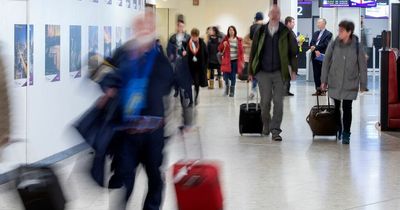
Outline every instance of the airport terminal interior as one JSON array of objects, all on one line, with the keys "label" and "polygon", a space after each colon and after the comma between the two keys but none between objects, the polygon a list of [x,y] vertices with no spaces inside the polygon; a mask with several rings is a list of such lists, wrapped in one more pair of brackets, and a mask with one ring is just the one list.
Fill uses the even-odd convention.
[{"label": "airport terminal interior", "polygon": [[[0,104],[0,144],[0,210],[117,210],[121,209],[170,210],[324,210],[348,209],[363,210],[400,210],[400,31],[400,0],[394,0],[197,0],[38,0],[22,1],[0,0]],[[170,74],[161,76],[144,92],[150,101],[141,105],[154,108],[142,111],[141,118],[129,118],[133,128],[127,129],[125,125],[113,127],[115,148],[109,149],[131,154],[138,153],[143,162],[131,173],[132,184],[123,173],[132,167],[117,163],[124,158],[118,154],[103,157],[102,182],[121,176],[123,180],[120,187],[101,186],[93,173],[94,162],[103,149],[104,142],[93,143],[92,139],[103,141],[109,133],[109,125],[93,122],[97,127],[91,130],[95,137],[83,134],[79,123],[95,108],[112,109],[112,102],[117,100],[109,90],[119,89],[107,85],[124,65],[114,69],[115,55],[137,43],[139,55],[146,41],[153,44],[142,60],[134,53],[128,54],[129,63],[136,67],[152,60],[152,55],[159,56],[151,65],[143,64],[143,70],[152,69],[175,74],[182,70],[187,62],[191,95],[190,103],[183,87],[162,84]],[[278,78],[291,79],[289,91],[285,82],[285,91],[278,90],[275,81],[266,91],[261,75],[274,74],[262,69],[255,77],[247,73],[256,56],[260,56],[261,69],[269,67],[264,65],[270,50],[257,54],[257,38],[264,33],[259,29],[247,50],[242,46],[256,22],[265,25],[265,45],[276,40],[274,34],[293,33],[297,55],[287,54],[282,57],[295,57],[298,71],[278,74]],[[317,84],[321,76],[315,77],[316,62],[321,62],[323,71],[333,65],[323,64],[331,57],[348,71],[347,63],[356,63],[357,86],[352,104],[351,132],[334,127],[334,133],[319,135],[317,129],[329,127],[327,119],[334,110],[325,105],[334,106],[335,89],[329,87],[330,80]],[[358,38],[352,56],[358,60],[342,64],[334,50],[343,50],[342,34],[349,31],[349,23],[353,23],[351,30]],[[265,130],[265,102],[268,94],[274,95],[271,105],[272,122],[279,113],[279,94],[283,99],[281,131],[274,128]],[[160,165],[155,167],[160,173],[159,203],[146,197],[151,181],[154,156],[162,157]],[[191,78],[192,66],[204,60],[197,50],[202,48],[201,40],[205,40],[209,61],[204,66],[204,84],[197,89],[201,73]],[[186,32],[190,38],[184,52],[177,50],[171,55],[171,40],[180,41],[179,30]],[[212,43],[208,27],[219,29],[221,36],[217,40],[218,50],[210,50]],[[161,150],[157,153],[154,139],[160,129],[164,131]],[[223,76],[209,70],[213,52]],[[122,187],[127,182],[134,186],[130,199],[125,201],[126,188]],[[327,40],[326,52],[319,47],[327,31],[331,32],[331,40]],[[236,85],[226,86],[229,74],[236,78]],[[226,44],[231,46],[229,56],[238,56],[226,62]],[[211,167],[193,174],[190,170],[196,166]],[[279,20],[282,26],[273,33],[274,18]],[[165,116],[150,116],[150,110],[160,110]],[[107,113],[96,119],[111,121]],[[177,165],[183,163],[188,170],[176,170]],[[232,25],[235,29],[236,38],[230,38]],[[241,63],[245,69],[236,75],[233,68],[241,69]],[[294,25],[290,28],[285,22],[287,16]],[[244,119],[250,111],[258,116]],[[256,77],[260,87],[252,88]],[[260,130],[252,132],[260,120]],[[154,36],[145,35],[155,28]],[[292,62],[287,61],[291,70],[295,68]],[[327,82],[328,92],[321,87]],[[285,59],[278,61],[281,69]],[[318,61],[319,51],[324,58]],[[350,101],[347,96],[338,100]],[[138,91],[140,85],[129,90]],[[100,105],[106,98],[108,105]],[[227,65],[229,69],[228,73],[222,68]],[[163,94],[160,101],[153,99]]]}]

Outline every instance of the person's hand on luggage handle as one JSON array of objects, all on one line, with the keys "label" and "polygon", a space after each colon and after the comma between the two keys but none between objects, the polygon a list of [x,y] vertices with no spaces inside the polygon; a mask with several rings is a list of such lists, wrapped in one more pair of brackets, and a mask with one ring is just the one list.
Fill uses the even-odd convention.
[{"label": "person's hand on luggage handle", "polygon": [[248,77],[248,81],[250,81],[248,82],[253,81],[253,75],[249,74]]},{"label": "person's hand on luggage handle", "polygon": [[321,89],[321,91],[327,91],[327,87],[328,87],[327,83],[322,83],[320,87]]},{"label": "person's hand on luggage handle", "polygon": [[320,57],[321,55],[320,51],[315,51],[316,55],[316,57]]},{"label": "person's hand on luggage handle", "polygon": [[117,93],[117,89],[115,88],[109,88],[104,92],[106,93],[102,96],[100,98],[97,103],[97,107],[101,109],[101,108],[105,108],[104,107],[107,103],[110,98],[113,98],[116,94]]}]

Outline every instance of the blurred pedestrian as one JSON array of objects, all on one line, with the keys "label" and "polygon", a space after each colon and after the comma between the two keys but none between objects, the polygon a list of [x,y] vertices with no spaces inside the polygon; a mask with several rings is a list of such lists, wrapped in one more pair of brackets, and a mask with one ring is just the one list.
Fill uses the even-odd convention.
[{"label": "blurred pedestrian", "polygon": [[[343,144],[349,144],[350,140],[352,116],[352,104],[353,100],[356,100],[359,89],[361,92],[366,91],[368,82],[367,73],[367,59],[366,59],[363,47],[359,42],[358,37],[353,34],[355,27],[353,22],[349,21],[341,21],[339,24],[339,33],[336,39],[330,43],[327,49],[322,68],[321,85],[321,90],[327,90],[329,87],[329,97],[333,98],[335,102],[335,112],[339,136]],[[341,108],[344,112],[342,117]]]},{"label": "blurred pedestrian", "polygon": [[192,77],[193,82],[195,89],[195,98],[194,96],[195,105],[198,105],[199,101],[198,96],[199,98],[200,87],[207,87],[207,73],[208,55],[207,48],[205,43],[202,38],[199,37],[200,33],[198,29],[194,28],[191,31],[191,37],[189,40],[187,48],[189,65],[190,70]]},{"label": "blurred pedestrian", "polygon": [[[137,165],[142,164],[148,178],[148,186],[147,195],[143,205],[143,209],[150,210],[159,210],[161,205],[164,182],[160,168],[163,162],[164,136],[165,112],[164,102],[170,95],[170,91],[177,81],[168,58],[161,53],[156,45],[155,26],[156,19],[154,13],[147,9],[145,15],[134,20],[135,37],[117,50],[108,64],[114,66],[114,71],[109,71],[99,83],[106,94],[98,101],[98,107],[106,109],[108,103],[117,100],[121,110],[114,112],[113,122],[118,126],[108,150],[112,149],[112,168],[114,172],[109,182],[109,188],[113,189],[124,187],[126,192],[121,209],[127,209],[126,205],[133,191]],[[186,127],[191,125],[191,120],[184,120]],[[189,114],[184,112],[184,118]]]},{"label": "blurred pedestrian", "polygon": [[10,113],[9,100],[8,91],[7,78],[5,66],[3,65],[3,61],[1,56],[0,58],[0,108],[1,112],[0,117],[0,149],[4,146],[9,142],[10,126]]},{"label": "blurred pedestrian", "polygon": [[[290,30],[290,35],[293,36],[294,39],[290,39],[293,41],[292,45],[294,45],[298,46],[297,37],[293,30],[295,26],[295,20],[293,17],[289,16],[285,18],[285,23],[286,27]],[[290,86],[291,88],[290,80],[289,78],[288,82],[287,80],[285,85],[286,91],[286,96],[294,96],[294,94],[290,92]],[[297,69],[297,59],[296,60],[296,63],[293,63],[291,64],[292,66],[289,66],[289,71],[290,75],[292,70],[291,69],[294,64],[295,65]],[[296,54],[295,56],[297,57],[299,53],[299,49],[297,48]]]},{"label": "blurred pedestrian", "polygon": [[242,74],[244,66],[244,54],[243,43],[242,38],[238,37],[236,28],[233,26],[229,26],[228,29],[227,34],[220,45],[218,49],[223,55],[221,65],[221,70],[224,74],[224,79],[226,88],[225,91],[225,95],[229,95],[229,97],[234,97],[235,93],[236,78],[236,74]]},{"label": "blurred pedestrian", "polygon": [[190,37],[190,35],[185,32],[185,21],[183,15],[178,15],[177,20],[177,26],[176,33],[171,36],[168,42],[167,49],[167,55],[173,67],[175,74],[180,85],[175,87],[175,97],[179,96],[181,100],[181,104],[184,111],[188,111],[192,108],[194,104],[193,99],[192,86],[193,82],[189,67],[189,63],[187,53],[187,47]]},{"label": "blurred pedestrian", "polygon": [[[257,12],[255,15],[253,23],[250,28],[249,40],[247,40],[248,43],[246,44],[250,44],[250,48],[251,48],[253,37],[254,39],[254,35],[264,23],[264,14],[261,12]],[[250,100],[254,98],[255,94],[257,94],[257,87],[258,83],[256,78],[254,77],[253,76],[251,83],[251,92],[249,96]],[[249,68],[245,66],[245,68],[247,72],[248,75],[249,73]],[[248,58],[247,62],[249,62],[250,58],[250,54],[249,52]],[[246,40],[245,41],[246,43]],[[251,52],[251,49],[250,50]],[[246,53],[246,50],[245,51]]]},{"label": "blurred pedestrian", "polygon": [[[268,135],[272,132],[272,140],[277,141],[282,141],[280,134],[282,131],[281,126],[283,115],[283,98],[285,94],[284,85],[285,81],[289,80],[291,75],[294,80],[296,78],[297,69],[292,65],[292,75],[289,74],[289,68],[296,59],[295,53],[297,50],[297,45],[292,46],[294,37],[290,35],[290,31],[284,24],[280,22],[280,10],[278,6],[274,5],[269,12],[269,22],[261,27],[255,34],[254,36],[249,65],[250,65],[250,81],[255,76],[258,82],[261,98],[261,108],[263,124],[264,125],[263,132],[264,135]],[[273,101],[273,115],[271,119],[271,112],[270,114],[271,105],[271,101]]]},{"label": "blurred pedestrian", "polygon": [[221,68],[220,64],[218,60],[218,48],[222,41],[222,38],[217,35],[220,34],[220,33],[217,27],[213,26],[210,30],[210,36],[207,45],[209,57],[208,67],[209,69],[209,76],[210,74],[209,81],[209,89],[214,89],[215,73],[215,69],[217,72],[217,76],[216,81],[217,79],[219,88],[223,87],[222,79]]}]

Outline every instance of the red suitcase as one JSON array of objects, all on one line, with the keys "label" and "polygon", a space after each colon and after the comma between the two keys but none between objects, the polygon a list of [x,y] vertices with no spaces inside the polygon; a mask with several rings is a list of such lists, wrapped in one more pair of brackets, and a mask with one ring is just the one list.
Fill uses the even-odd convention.
[{"label": "red suitcase", "polygon": [[223,210],[223,201],[219,179],[219,172],[217,163],[197,161],[182,161],[174,165],[173,171],[178,207],[179,210]]},{"label": "red suitcase", "polygon": [[[178,209],[181,210],[223,210],[223,198],[220,185],[219,176],[219,167],[217,162],[197,160],[184,160],[186,161],[181,161],[173,165],[173,174],[176,193]],[[186,147],[185,148],[185,154],[187,154]],[[200,133],[199,135],[199,141],[200,139]],[[200,157],[203,157],[202,153]]]}]

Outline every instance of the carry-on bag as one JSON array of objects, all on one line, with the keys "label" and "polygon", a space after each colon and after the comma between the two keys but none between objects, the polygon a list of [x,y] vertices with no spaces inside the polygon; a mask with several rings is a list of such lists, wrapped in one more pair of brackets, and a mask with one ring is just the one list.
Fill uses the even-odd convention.
[{"label": "carry-on bag", "polygon": [[338,129],[335,117],[335,109],[334,105],[332,105],[331,106],[329,96],[328,99],[328,105],[320,105],[319,98],[318,94],[317,97],[317,105],[312,107],[308,116],[306,120],[309,125],[311,129],[313,134],[313,138],[316,136],[337,136]]},{"label": "carry-on bag", "polygon": [[[219,168],[218,163],[211,161],[204,161],[203,156],[202,147],[201,149],[201,158],[197,160],[183,160],[173,165],[173,175],[178,208],[180,210],[223,210],[223,200],[219,178]],[[185,140],[182,128],[181,130],[181,134],[184,144],[185,158],[187,158],[187,152]],[[198,133],[200,148],[201,144],[198,128],[196,128]]]},{"label": "carry-on bag", "polygon": [[256,103],[249,103],[249,82],[247,82],[247,102],[245,103],[240,105],[239,122],[239,132],[241,135],[246,134],[262,134],[263,130],[263,124],[261,114],[261,109],[260,104],[258,98],[258,93],[257,91],[256,98]]}]

